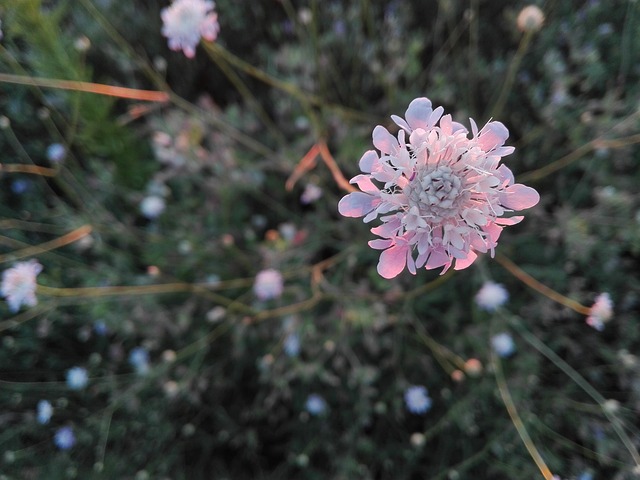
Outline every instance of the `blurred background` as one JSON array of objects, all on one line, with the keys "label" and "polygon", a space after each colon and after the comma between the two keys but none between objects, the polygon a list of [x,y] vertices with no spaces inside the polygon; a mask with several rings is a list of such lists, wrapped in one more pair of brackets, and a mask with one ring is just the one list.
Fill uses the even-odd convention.
[{"label": "blurred background", "polygon": [[[215,1],[220,29],[216,42],[201,42],[193,59],[170,49],[161,33],[163,1],[63,0],[1,0],[0,5],[0,256],[2,271],[33,258],[41,264],[36,305],[13,313],[5,301],[0,307],[0,479],[116,478],[147,479],[534,479],[618,480],[640,478],[639,432],[640,158],[640,5],[634,0],[541,0],[523,14],[526,2],[476,0],[334,1]],[[515,152],[504,159],[518,181],[538,189],[542,201],[502,234],[496,260],[487,255],[470,268],[445,274],[424,269],[386,281],[375,272],[379,254],[367,246],[372,225],[338,215],[341,176],[353,178],[376,125],[394,129],[389,115],[403,115],[411,99],[425,96],[468,128],[470,116],[481,126],[492,118],[507,125]],[[67,80],[164,92],[164,102],[106,96],[54,81]],[[586,312],[603,292],[611,297],[614,315],[601,329],[586,324]],[[489,282],[500,285],[506,296],[494,306],[478,301],[478,291]]]}]

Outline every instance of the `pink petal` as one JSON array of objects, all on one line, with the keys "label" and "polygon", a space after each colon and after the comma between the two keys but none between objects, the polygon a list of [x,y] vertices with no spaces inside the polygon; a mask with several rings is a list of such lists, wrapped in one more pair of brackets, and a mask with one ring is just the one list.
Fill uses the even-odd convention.
[{"label": "pink petal", "polygon": [[454,270],[461,270],[466,268],[473,264],[478,257],[478,256],[475,252],[471,251],[469,251],[465,259],[456,259],[455,263]]},{"label": "pink petal", "polygon": [[361,171],[365,173],[371,173],[374,166],[379,160],[378,154],[373,150],[369,150],[364,153],[359,162],[359,166]]},{"label": "pink petal", "polygon": [[338,205],[338,209],[340,214],[346,217],[361,217],[374,210],[377,205],[380,201],[380,199],[368,194],[360,192],[352,192],[341,199]]},{"label": "pink petal", "polygon": [[379,192],[379,190],[372,182],[368,175],[358,175],[349,181],[352,184],[356,183],[363,192],[375,194]]},{"label": "pink petal", "polygon": [[428,120],[433,111],[431,101],[425,97],[421,97],[413,100],[409,105],[407,111],[406,109],[405,117],[412,130],[419,128],[427,130],[428,128]]},{"label": "pink petal", "polygon": [[388,248],[394,244],[394,241],[390,239],[375,239],[377,240],[372,240],[368,242],[369,247],[370,247],[377,250],[383,250]]},{"label": "pink petal", "polygon": [[478,136],[478,144],[486,153],[497,147],[503,145],[509,134],[508,129],[500,122],[495,121],[493,122],[489,122],[480,132]]},{"label": "pink petal", "polygon": [[537,191],[530,187],[520,184],[516,184],[509,187],[500,193],[500,202],[504,207],[515,210],[520,210],[529,208],[534,206],[539,202],[540,197]]},{"label": "pink petal", "polygon": [[396,277],[405,268],[409,247],[407,244],[401,245],[396,244],[381,253],[377,269],[378,273],[384,278],[389,279]]},{"label": "pink petal", "polygon": [[495,223],[499,225],[503,225],[507,226],[510,225],[514,225],[521,222],[524,218],[524,216],[512,216],[514,217],[504,218],[499,218],[495,219]]},{"label": "pink petal", "polygon": [[374,146],[379,150],[384,153],[389,154],[395,153],[399,146],[397,139],[389,133],[387,129],[379,125],[374,128],[372,136]]},{"label": "pink petal", "polygon": [[429,270],[437,268],[450,264],[451,260],[450,256],[449,256],[441,246],[437,249],[432,249],[428,260],[426,263],[425,268]]}]

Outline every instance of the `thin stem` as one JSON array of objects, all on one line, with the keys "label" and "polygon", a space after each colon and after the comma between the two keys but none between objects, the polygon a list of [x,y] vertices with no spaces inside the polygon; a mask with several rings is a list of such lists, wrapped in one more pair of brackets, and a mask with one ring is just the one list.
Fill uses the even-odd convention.
[{"label": "thin stem", "polygon": [[502,85],[498,99],[494,104],[490,117],[493,118],[499,117],[506,102],[508,96],[512,89],[516,74],[521,62],[525,55],[529,46],[531,39],[535,32],[533,31],[526,31],[521,40],[518,49],[509,66],[503,85]]},{"label": "thin stem", "polygon": [[631,455],[636,465],[640,467],[640,455],[633,442],[629,437],[623,427],[620,421],[606,405],[606,399],[573,368],[540,340],[526,329],[521,322],[513,319],[511,323],[524,340],[531,345],[561,370],[597,403],[604,415],[611,423],[614,429],[625,446]]},{"label": "thin stem", "polygon": [[0,73],[0,82],[36,86],[46,88],[52,88],[85,92],[90,93],[121,98],[157,102],[167,102],[170,96],[165,92],[144,90],[100,84],[89,82],[55,79],[41,78],[3,73]]},{"label": "thin stem", "polygon": [[0,263],[36,255],[56,249],[77,241],[88,235],[91,231],[92,227],[88,225],[84,225],[56,239],[37,245],[28,247],[21,250],[15,251],[9,254],[0,255]]},{"label": "thin stem", "polygon": [[491,361],[499,391],[508,413],[519,435],[527,450],[545,479],[546,480],[553,480],[553,475],[540,454],[528,433],[527,429],[522,421],[508,388],[502,369],[501,364],[496,354],[492,350],[491,355]]},{"label": "thin stem", "polygon": [[495,258],[504,268],[526,285],[554,301],[572,309],[578,313],[585,315],[590,315],[591,311],[591,308],[585,306],[576,301],[564,296],[535,279],[502,254],[497,254]]}]

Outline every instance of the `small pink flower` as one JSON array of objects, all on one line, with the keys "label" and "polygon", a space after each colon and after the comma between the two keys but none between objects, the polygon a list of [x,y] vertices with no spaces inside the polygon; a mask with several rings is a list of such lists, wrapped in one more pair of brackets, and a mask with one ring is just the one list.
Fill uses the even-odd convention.
[{"label": "small pink flower", "polygon": [[207,0],[175,0],[172,4],[161,11],[161,17],[163,22],[162,33],[168,39],[169,49],[176,51],[182,50],[188,58],[193,58],[195,54],[195,49],[199,42],[201,37],[209,41],[214,41],[217,37],[219,30],[217,15],[214,11],[215,2]]},{"label": "small pink flower", "polygon": [[283,291],[283,278],[280,272],[274,269],[267,269],[259,272],[256,276],[253,289],[257,298],[264,301],[280,297]]},{"label": "small pink flower", "polygon": [[603,331],[605,323],[611,320],[613,313],[613,303],[609,294],[605,292],[597,296],[595,301],[591,308],[590,313],[585,322],[590,326],[599,331]]},{"label": "small pink flower", "polygon": [[2,283],[0,289],[0,294],[5,297],[12,312],[16,312],[20,309],[21,305],[30,306],[34,306],[38,303],[35,293],[37,285],[36,282],[36,277],[42,270],[42,265],[35,260],[31,260],[24,262],[19,262],[13,267],[3,272]]},{"label": "small pink flower", "polygon": [[401,128],[396,136],[380,125],[373,130],[373,143],[377,150],[366,151],[359,163],[362,173],[351,180],[361,191],[348,194],[338,203],[339,212],[346,217],[364,217],[365,224],[380,216],[382,224],[370,230],[381,238],[368,242],[373,249],[383,250],[378,265],[378,273],[385,278],[393,278],[406,268],[414,275],[419,268],[433,269],[443,267],[443,274],[453,265],[456,271],[470,266],[480,253],[491,252],[492,257],[503,227],[521,222],[524,216],[502,217],[505,213],[532,207],[538,203],[539,195],[534,189],[514,182],[513,173],[504,165],[500,165],[501,158],[513,152],[515,148],[503,146],[509,132],[501,122],[490,122],[480,131],[471,118],[472,139],[465,127],[444,114],[442,106],[432,110],[431,101],[426,98],[417,98],[410,103],[404,119],[394,115],[390,118]]}]

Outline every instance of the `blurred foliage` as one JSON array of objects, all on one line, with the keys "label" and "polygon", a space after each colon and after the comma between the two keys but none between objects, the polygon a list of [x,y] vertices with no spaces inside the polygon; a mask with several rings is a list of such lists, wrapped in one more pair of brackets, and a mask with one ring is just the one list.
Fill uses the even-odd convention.
[{"label": "blurred foliage", "polygon": [[[640,404],[639,318],[640,218],[638,130],[640,11],[635,1],[552,1],[541,4],[547,19],[525,47],[515,19],[524,4],[504,1],[331,1],[215,2],[221,27],[217,48],[199,47],[194,61],[168,49],[161,30],[160,11],[168,2],[18,0],[1,4],[0,70],[7,73],[168,91],[170,103],[149,104],[72,91],[3,83],[0,98],[2,163],[54,167],[55,177],[2,172],[0,177],[1,255],[7,268],[17,250],[49,241],[87,223],[93,227],[91,235],[69,245],[36,255],[44,267],[38,283],[56,288],[130,286],[130,291],[107,297],[83,290],[71,297],[39,295],[38,307],[13,315],[1,304],[0,394],[0,478],[334,478],[525,479],[541,477],[507,413],[496,382],[489,338],[500,330],[512,333],[517,353],[501,360],[508,388],[532,440],[551,470],[562,478],[637,479],[638,467],[615,426],[620,421],[634,449],[640,448],[637,415]],[[343,193],[321,160],[288,191],[284,184],[308,149],[323,139],[347,179],[354,175],[375,126],[403,113],[411,99],[426,95],[464,124],[469,115],[484,125],[501,95],[511,67],[517,70],[498,119],[509,127],[516,153],[507,159],[517,179],[540,190],[542,200],[519,225],[504,233],[498,250],[545,285],[589,307],[599,292],[611,293],[616,315],[601,333],[585,325],[584,317],[526,287],[488,256],[472,268],[442,277],[425,270],[386,281],[374,271],[379,253],[368,249],[369,227],[356,220],[340,218],[335,206]],[[506,285],[511,297],[505,308],[491,314],[479,310],[472,298],[487,278]],[[261,303],[252,292],[254,276],[265,267],[283,271],[285,287],[282,297]],[[409,385],[426,385],[434,405],[424,416],[408,413],[402,396]],[[530,339],[538,338],[606,398],[609,414],[551,357]],[[64,382],[66,370],[78,365],[87,368],[91,380],[86,390],[71,391]],[[70,451],[57,450],[51,438],[61,426],[72,426],[78,442]],[[128,354],[140,345],[150,352],[151,371],[137,375]],[[167,207],[157,218],[141,212],[140,203],[149,196],[160,197]],[[38,424],[34,409],[41,398],[54,404],[50,424]],[[58,165],[47,160],[46,149],[52,142],[65,144],[68,157]],[[326,400],[327,411],[313,416],[304,404],[313,392]],[[176,284],[173,292],[142,295],[135,292],[156,284]],[[321,198],[306,204],[299,199],[309,184],[321,189]],[[285,338],[298,334],[300,352],[286,352]],[[478,359],[483,368],[474,373],[469,364],[463,362]]]}]

